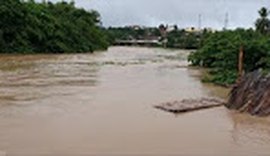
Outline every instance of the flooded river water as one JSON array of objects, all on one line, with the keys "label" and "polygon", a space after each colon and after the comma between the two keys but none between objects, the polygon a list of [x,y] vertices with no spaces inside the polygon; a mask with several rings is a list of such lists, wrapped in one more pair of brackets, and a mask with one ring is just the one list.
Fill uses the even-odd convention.
[{"label": "flooded river water", "polygon": [[200,71],[187,67],[187,51],[128,47],[112,47],[106,52],[91,54],[57,55],[0,56],[0,156],[5,155],[15,156],[26,155],[50,155],[54,156],[65,155],[151,155],[155,156],[162,155],[208,155],[231,156],[236,155],[255,156],[270,154],[270,118],[259,119],[227,111],[224,107],[200,111],[176,116],[153,108],[153,106],[164,102],[191,98],[210,97],[226,98],[228,90],[211,85],[201,83],[199,79]]}]

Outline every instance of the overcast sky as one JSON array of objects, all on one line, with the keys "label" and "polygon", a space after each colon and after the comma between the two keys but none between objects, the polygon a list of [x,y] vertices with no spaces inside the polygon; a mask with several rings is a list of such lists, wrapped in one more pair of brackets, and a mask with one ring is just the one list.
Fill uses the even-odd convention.
[{"label": "overcast sky", "polygon": [[201,14],[201,23],[202,27],[211,27],[220,29],[224,26],[226,14],[228,11],[229,17],[228,28],[243,27],[253,27],[255,21],[258,16],[258,10],[264,6],[270,8],[270,0],[75,0],[77,6],[87,9],[93,9],[98,11],[101,15],[104,26],[118,26],[133,25],[156,26],[162,23],[167,24],[176,24],[181,28],[193,26],[198,28],[199,22],[199,14]]}]

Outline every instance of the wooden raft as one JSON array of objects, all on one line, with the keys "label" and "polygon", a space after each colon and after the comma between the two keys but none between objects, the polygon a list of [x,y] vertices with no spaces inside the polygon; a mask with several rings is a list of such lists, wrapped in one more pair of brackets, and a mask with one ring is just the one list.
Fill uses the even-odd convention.
[{"label": "wooden raft", "polygon": [[178,114],[181,113],[186,113],[190,112],[195,111],[212,108],[217,107],[224,106],[225,102],[222,100],[214,98],[203,98],[199,99],[187,99],[180,101],[169,102],[160,104],[161,105],[153,106],[156,108],[164,111]]}]

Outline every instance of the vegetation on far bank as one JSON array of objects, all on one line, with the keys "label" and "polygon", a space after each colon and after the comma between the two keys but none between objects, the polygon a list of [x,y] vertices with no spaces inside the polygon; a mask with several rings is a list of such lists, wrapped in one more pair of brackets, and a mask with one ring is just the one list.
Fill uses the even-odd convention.
[{"label": "vegetation on far bank", "polygon": [[171,28],[167,28],[170,26],[166,26],[162,24],[158,27],[143,27],[137,26],[115,27],[109,27],[107,30],[108,37],[110,41],[111,44],[115,44],[117,40],[155,40],[160,42],[162,44],[158,44],[154,46],[159,47],[161,46],[169,48],[188,49],[195,49],[199,48],[201,40],[203,36],[209,33],[208,30],[201,31],[187,32],[187,31],[183,29],[179,29],[176,25]]},{"label": "vegetation on far bank", "polygon": [[158,40],[162,44],[158,44],[155,46],[161,46],[165,43],[167,48],[195,49],[199,48],[203,34],[206,33],[191,32],[187,32],[174,26],[170,28],[162,24],[158,27],[114,27],[106,28],[101,27],[101,19],[99,13],[95,11],[87,11],[80,8],[76,8],[73,1],[69,2],[61,1],[62,2],[53,3],[49,1],[43,1],[39,3],[34,0],[4,0],[0,2],[0,53],[17,53],[21,54],[34,53],[58,53],[91,52],[105,49],[114,44],[116,40]]},{"label": "vegetation on far bank", "polygon": [[96,50],[106,49],[108,46],[107,38],[104,30],[100,26],[100,15],[95,11],[87,11],[83,9],[76,8],[73,1],[69,3],[64,1],[56,3],[43,1],[42,3],[37,3],[33,0],[26,1],[18,0],[0,0],[0,53],[57,53],[80,52],[92,52]]},{"label": "vegetation on far bank", "polygon": [[203,78],[203,81],[211,82],[222,85],[229,85],[235,83],[237,76],[238,58],[239,50],[242,45],[244,49],[244,68],[245,72],[250,72],[258,69],[269,70],[270,68],[270,35],[269,37],[270,23],[268,17],[268,10],[265,8],[263,8],[259,11],[260,17],[256,22],[256,30],[248,29],[249,30],[242,29],[230,30],[218,32],[212,34],[206,37],[202,42],[202,47],[198,49],[195,53],[192,53],[189,57],[189,61],[195,66],[200,66],[204,67],[209,68],[209,74]]}]

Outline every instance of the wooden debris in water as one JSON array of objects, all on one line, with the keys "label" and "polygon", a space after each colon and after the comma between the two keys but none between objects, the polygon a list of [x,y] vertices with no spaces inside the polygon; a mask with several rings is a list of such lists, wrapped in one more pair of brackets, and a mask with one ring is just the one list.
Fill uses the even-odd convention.
[{"label": "wooden debris in water", "polygon": [[270,115],[270,74],[266,75],[265,75],[260,71],[255,71],[244,76],[235,86],[232,90],[230,94],[230,97],[228,102],[225,106],[230,109],[248,113],[252,115],[259,116],[266,116]]},{"label": "wooden debris in water", "polygon": [[161,110],[173,113],[186,113],[190,112],[195,111],[206,109],[223,106],[225,104],[222,100],[214,98],[202,98],[200,99],[185,99],[181,101],[177,101],[171,102],[163,103],[154,107]]}]

